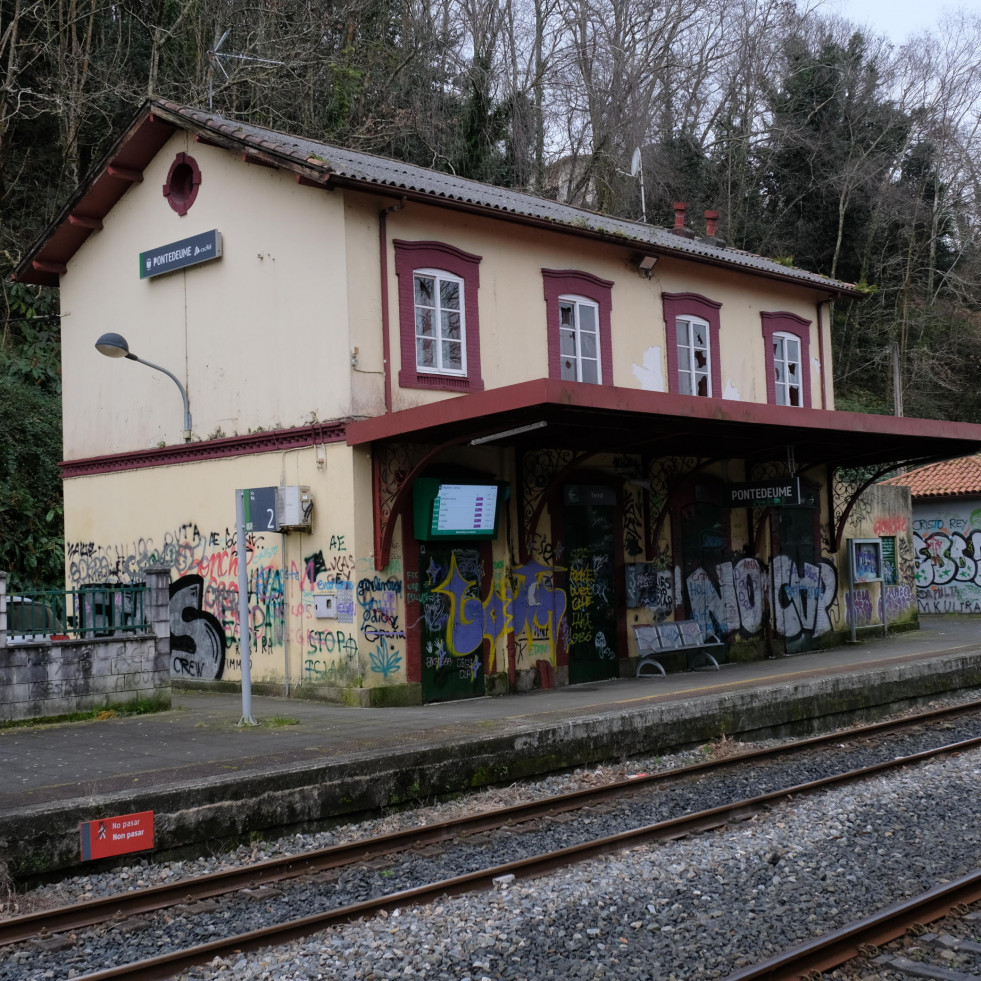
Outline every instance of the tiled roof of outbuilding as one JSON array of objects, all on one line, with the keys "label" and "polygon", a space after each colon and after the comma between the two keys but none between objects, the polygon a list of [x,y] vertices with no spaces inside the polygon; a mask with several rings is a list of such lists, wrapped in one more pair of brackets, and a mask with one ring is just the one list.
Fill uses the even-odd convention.
[{"label": "tiled roof of outbuilding", "polygon": [[684,237],[664,228],[596,213],[516,190],[489,185],[391,159],[375,156],[221,117],[215,113],[160,99],[149,100],[125,133],[37,241],[15,273],[16,279],[53,285],[80,244],[130,186],[176,126],[193,132],[199,139],[234,150],[255,161],[290,170],[309,182],[363,188],[484,214],[490,214],[559,231],[617,242],[655,256],[668,254],[813,288],[830,297],[856,297],[862,295],[853,285],[703,239]]},{"label": "tiled roof of outbuilding", "polygon": [[977,496],[981,495],[981,454],[968,456],[926,465],[883,481],[885,483],[909,487],[913,499]]}]

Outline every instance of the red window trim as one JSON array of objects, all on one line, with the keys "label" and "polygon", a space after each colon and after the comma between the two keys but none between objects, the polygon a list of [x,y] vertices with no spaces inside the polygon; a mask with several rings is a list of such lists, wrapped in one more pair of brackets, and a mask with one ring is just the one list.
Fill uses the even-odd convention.
[{"label": "red window trim", "polygon": [[[398,294],[401,364],[398,379],[400,387],[459,392],[476,392],[484,389],[481,372],[479,322],[477,295],[479,287],[479,264],[482,258],[442,242],[394,240],[395,270],[398,281]],[[414,271],[423,268],[444,270],[463,280],[467,375],[445,375],[419,371],[416,366],[414,296]]]},{"label": "red window trim", "polygon": [[801,407],[812,408],[810,359],[809,348],[811,321],[789,312],[761,312],[761,318],[765,349],[767,396],[767,404],[776,404],[776,392],[773,351],[773,335],[779,332],[791,334],[800,340],[802,384],[802,396]]},{"label": "red window trim", "polygon": [[599,315],[599,336],[601,371],[601,385],[613,385],[611,315],[613,282],[583,271],[542,268],[542,272],[547,315],[548,361],[549,378],[561,380],[561,367],[559,325],[559,297],[566,295],[582,296],[597,304]]},{"label": "red window trim", "polygon": [[[184,152],[178,152],[170,167],[166,182],[162,187],[162,191],[170,206],[179,216],[185,216],[197,197],[202,178],[200,168],[195,159]],[[182,166],[188,166],[191,172],[190,187],[179,187],[175,181],[175,175]]]},{"label": "red window trim", "polygon": [[709,325],[710,369],[713,398],[720,398],[722,394],[722,379],[720,349],[719,344],[721,302],[714,301],[700,294],[685,292],[681,293],[662,293],[663,312],[666,328],[666,340],[669,383],[669,392],[680,393],[678,354],[677,317],[694,316],[706,321]]}]

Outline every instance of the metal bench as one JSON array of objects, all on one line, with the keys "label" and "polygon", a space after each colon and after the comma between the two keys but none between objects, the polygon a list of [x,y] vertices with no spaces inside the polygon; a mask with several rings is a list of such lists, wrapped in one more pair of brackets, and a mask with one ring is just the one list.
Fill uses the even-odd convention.
[{"label": "metal bench", "polygon": [[712,632],[705,633],[696,620],[685,620],[653,625],[633,626],[634,632],[640,657],[635,675],[642,677],[644,667],[652,667],[664,677],[667,673],[659,660],[669,655],[686,654],[687,670],[705,669],[719,671],[719,664],[708,648],[725,646],[723,642]]}]

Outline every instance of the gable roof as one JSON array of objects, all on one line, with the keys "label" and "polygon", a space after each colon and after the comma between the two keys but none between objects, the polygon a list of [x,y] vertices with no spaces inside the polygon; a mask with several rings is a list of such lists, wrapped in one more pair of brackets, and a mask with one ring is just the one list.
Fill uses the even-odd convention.
[{"label": "gable roof", "polygon": [[883,483],[909,487],[914,500],[974,496],[981,496],[981,453],[926,465],[883,481]]},{"label": "gable roof", "polygon": [[319,186],[343,186],[524,223],[580,236],[631,246],[652,256],[671,255],[811,288],[828,297],[857,297],[863,294],[852,285],[742,251],[675,234],[668,229],[591,212],[515,190],[485,184],[401,162],[266,129],[165,100],[149,99],[109,152],[81,184],[15,270],[13,279],[54,287],[77,250],[92,231],[101,230],[103,218],[132,184],[142,182],[144,169],[174,132],[181,129],[191,132],[198,141],[237,152],[243,159],[294,173],[298,181]]}]

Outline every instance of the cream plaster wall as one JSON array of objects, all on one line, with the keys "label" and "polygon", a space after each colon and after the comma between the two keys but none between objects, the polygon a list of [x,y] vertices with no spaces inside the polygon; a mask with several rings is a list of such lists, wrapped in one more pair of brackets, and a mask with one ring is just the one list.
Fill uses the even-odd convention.
[{"label": "cream plaster wall", "polygon": [[[720,340],[723,392],[720,396],[765,403],[767,398],[761,312],[792,312],[810,322],[810,361],[812,406],[821,407],[820,341],[816,324],[815,291],[672,258],[661,258],[649,279],[638,272],[633,262],[635,250],[581,240],[565,235],[485,221],[443,210],[411,204],[389,218],[389,307],[395,407],[402,408],[453,396],[408,388],[399,391],[397,379],[400,366],[398,288],[391,239],[438,240],[481,256],[479,301],[482,378],[488,389],[548,375],[547,325],[541,268],[575,269],[613,281],[611,326],[614,385],[663,392],[669,385],[661,292],[695,292],[722,303]],[[827,388],[831,385],[830,345],[825,346]]]},{"label": "cream plaster wall", "polygon": [[[339,442],[315,448],[68,479],[65,484],[67,578],[70,585],[140,578],[147,565],[171,565],[173,582],[192,574],[203,577],[203,609],[217,617],[225,637],[227,665],[221,680],[240,679],[237,546],[235,500],[236,488],[308,484],[315,504],[310,532],[249,534],[249,604],[253,637],[252,679],[284,685],[287,674],[291,685],[367,686],[405,681],[404,642],[398,637],[385,638],[385,660],[379,659],[379,619],[363,616],[373,603],[373,590],[358,588],[362,580],[374,578],[370,508],[363,508],[355,519],[355,501],[371,500],[370,468],[365,465],[364,454]],[[339,603],[337,619],[320,619],[314,616],[314,596],[333,595]],[[172,624],[181,613],[172,605]]]},{"label": "cream plaster wall", "polygon": [[[762,312],[789,312],[809,321],[811,406],[822,409],[821,396],[822,388],[820,366],[821,344],[817,327],[816,294],[811,290],[794,288],[778,282],[672,259],[663,259],[655,266],[652,281],[658,297],[657,320],[663,344],[665,327],[660,302],[660,293],[692,292],[721,303],[719,339],[723,390],[722,396],[746,401],[767,403],[765,347],[760,316]],[[831,388],[830,344],[826,342],[824,351],[826,387]]]},{"label": "cream plaster wall", "polygon": [[[331,419],[348,414],[350,407],[350,342],[347,306],[348,284],[342,195],[298,185],[290,175],[244,162],[223,150],[194,143],[181,133],[172,138],[148,166],[142,183],[133,186],[106,217],[103,231],[91,234],[61,279],[63,326],[65,456],[71,459],[181,441],[183,427],[179,394],[162,373],[133,363],[113,362],[94,351],[95,338],[108,329],[124,334],[133,352],[172,371],[187,387],[196,437],[301,425],[312,418]],[[146,281],[139,278],[139,253],[216,228],[223,234],[223,258]],[[201,167],[202,181],[198,197],[186,216],[178,217],[161,193],[174,156],[179,150],[191,154]]]}]

